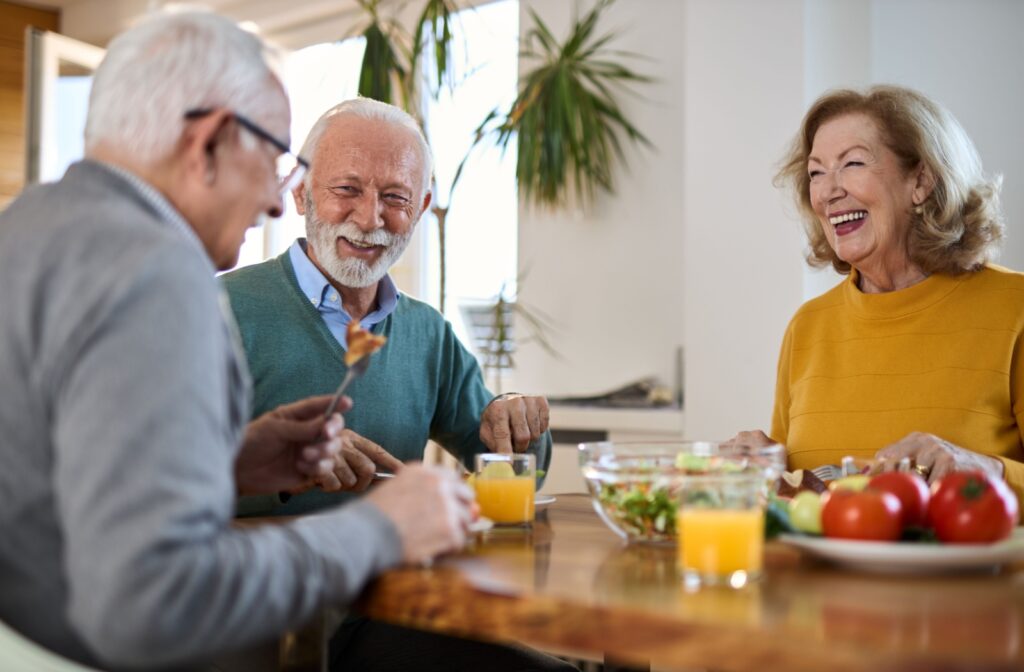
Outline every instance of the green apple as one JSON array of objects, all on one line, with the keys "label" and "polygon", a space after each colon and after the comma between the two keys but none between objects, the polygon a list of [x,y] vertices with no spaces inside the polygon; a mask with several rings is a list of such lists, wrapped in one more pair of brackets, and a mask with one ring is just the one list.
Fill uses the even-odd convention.
[{"label": "green apple", "polygon": [[821,511],[822,507],[821,498],[818,493],[811,491],[800,491],[789,503],[790,522],[797,530],[808,533],[817,534],[822,534]]}]

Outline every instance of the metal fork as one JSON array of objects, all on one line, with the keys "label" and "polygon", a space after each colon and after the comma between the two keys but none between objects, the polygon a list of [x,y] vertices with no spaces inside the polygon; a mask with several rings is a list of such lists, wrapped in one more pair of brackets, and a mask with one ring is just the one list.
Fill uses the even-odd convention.
[{"label": "metal fork", "polygon": [[349,385],[355,380],[364,374],[368,367],[370,358],[367,354],[360,359],[350,367],[337,389],[328,407],[324,417],[328,418],[336,412],[338,405],[343,394]]},{"label": "metal fork", "polygon": [[811,470],[813,474],[823,481],[835,480],[847,476],[855,475],[861,472],[852,456],[847,456],[843,458],[841,467],[834,465],[822,465]]},{"label": "metal fork", "polygon": [[818,479],[824,482],[835,480],[842,477],[844,475],[842,469],[836,465],[826,464],[810,470]]}]

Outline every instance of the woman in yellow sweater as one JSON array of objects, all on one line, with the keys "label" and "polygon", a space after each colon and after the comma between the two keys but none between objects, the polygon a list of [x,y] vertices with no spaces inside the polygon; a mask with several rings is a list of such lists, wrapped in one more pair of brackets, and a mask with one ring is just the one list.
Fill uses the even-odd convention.
[{"label": "woman in yellow sweater", "polygon": [[862,92],[844,90],[827,93],[812,106],[776,180],[794,189],[809,241],[808,263],[819,267],[828,264],[849,277],[833,289],[801,306],[787,328],[780,356],[771,438],[759,431],[741,433],[739,441],[784,443],[791,469],[838,463],[845,454],[874,459],[881,469],[891,469],[906,456],[932,481],[954,470],[981,470],[1005,479],[1024,502],[1024,275],[990,264],[1004,233],[998,206],[999,181],[984,178],[975,148],[951,113],[914,91],[883,85]]}]

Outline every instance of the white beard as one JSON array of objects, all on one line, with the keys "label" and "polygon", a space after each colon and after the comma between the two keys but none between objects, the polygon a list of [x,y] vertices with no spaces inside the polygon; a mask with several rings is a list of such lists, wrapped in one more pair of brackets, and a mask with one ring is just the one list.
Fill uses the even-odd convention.
[{"label": "white beard", "polygon": [[[308,242],[318,263],[333,280],[346,287],[359,288],[369,287],[380,281],[405,250],[411,239],[413,228],[405,235],[397,235],[379,228],[367,234],[351,221],[336,225],[330,224],[318,218],[311,199],[306,200],[306,230]],[[355,243],[384,246],[384,250],[372,265],[361,259],[352,257],[340,257],[337,248],[337,237],[343,237]]]}]

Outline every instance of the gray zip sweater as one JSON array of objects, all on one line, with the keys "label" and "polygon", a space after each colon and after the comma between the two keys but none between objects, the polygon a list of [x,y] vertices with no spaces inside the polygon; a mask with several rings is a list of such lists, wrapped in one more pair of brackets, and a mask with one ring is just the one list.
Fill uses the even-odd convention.
[{"label": "gray zip sweater", "polygon": [[233,464],[248,409],[248,377],[208,258],[167,211],[168,202],[100,163],[85,161],[72,166],[60,182],[28,189],[0,217],[0,525],[0,619],[45,646],[72,659],[106,667],[156,668],[192,663],[272,637],[307,620],[321,605],[349,601],[370,576],[400,561],[400,542],[392,525],[373,505],[361,503],[293,524],[242,530],[231,527],[235,496]]}]

